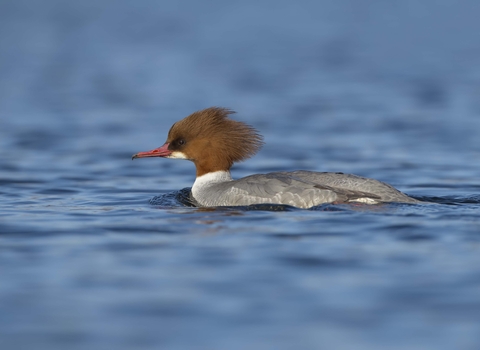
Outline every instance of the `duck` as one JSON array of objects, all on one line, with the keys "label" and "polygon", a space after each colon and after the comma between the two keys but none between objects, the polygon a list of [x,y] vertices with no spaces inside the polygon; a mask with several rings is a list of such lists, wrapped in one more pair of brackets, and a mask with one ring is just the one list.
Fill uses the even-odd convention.
[{"label": "duck", "polygon": [[195,205],[199,207],[244,206],[263,204],[271,204],[286,205],[306,209],[325,204],[337,204],[360,203],[372,205],[386,203],[419,203],[420,201],[405,194],[388,184],[377,180],[356,175],[337,172],[319,172],[304,170],[271,172],[264,174],[256,174],[237,179],[232,178],[230,170],[234,163],[241,162],[255,155],[264,144],[262,135],[253,127],[245,123],[230,118],[234,111],[228,108],[210,107],[193,113],[172,125],[168,133],[165,143],[160,147],[144,152],[139,152],[133,155],[131,159],[155,157],[190,160],[194,163],[196,170],[196,177],[191,190],[191,196]]}]

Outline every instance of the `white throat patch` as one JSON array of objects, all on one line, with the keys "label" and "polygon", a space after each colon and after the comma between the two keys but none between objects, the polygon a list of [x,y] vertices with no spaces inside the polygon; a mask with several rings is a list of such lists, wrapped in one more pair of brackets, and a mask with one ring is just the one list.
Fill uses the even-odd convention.
[{"label": "white throat patch", "polygon": [[187,156],[182,152],[177,151],[173,151],[168,157],[165,158],[176,159],[186,159],[188,160]]}]

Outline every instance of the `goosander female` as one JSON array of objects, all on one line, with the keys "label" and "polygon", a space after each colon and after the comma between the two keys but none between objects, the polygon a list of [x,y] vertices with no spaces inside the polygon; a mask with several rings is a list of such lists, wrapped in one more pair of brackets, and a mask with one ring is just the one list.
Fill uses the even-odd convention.
[{"label": "goosander female", "polygon": [[349,174],[327,172],[297,171],[251,175],[234,181],[230,174],[230,169],[235,162],[244,160],[256,154],[263,144],[263,138],[252,126],[227,118],[233,111],[225,108],[211,107],[194,113],[176,123],[170,128],[166,142],[160,147],[150,151],[136,153],[132,158],[160,157],[192,160],[196,168],[196,179],[191,190],[191,194],[197,205],[205,207],[226,206],[243,206],[263,203],[288,205],[300,208],[308,208],[326,203],[349,203],[356,202],[374,204],[389,202],[410,203],[420,202],[404,194],[387,184],[376,180]]}]

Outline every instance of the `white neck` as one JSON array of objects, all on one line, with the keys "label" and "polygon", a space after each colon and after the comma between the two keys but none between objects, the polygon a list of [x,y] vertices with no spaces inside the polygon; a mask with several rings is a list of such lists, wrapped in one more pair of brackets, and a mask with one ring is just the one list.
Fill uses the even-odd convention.
[{"label": "white neck", "polygon": [[210,186],[217,183],[232,181],[232,178],[229,171],[214,171],[216,172],[211,172],[198,177],[196,179],[192,187],[192,193],[193,197],[198,199],[202,196],[204,191]]}]

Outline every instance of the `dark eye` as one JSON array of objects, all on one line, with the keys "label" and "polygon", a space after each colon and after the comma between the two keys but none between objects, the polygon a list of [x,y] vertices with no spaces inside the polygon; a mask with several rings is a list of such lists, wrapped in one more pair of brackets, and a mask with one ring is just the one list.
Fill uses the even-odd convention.
[{"label": "dark eye", "polygon": [[183,139],[179,139],[177,142],[178,145],[181,146],[185,145],[186,141]]}]

